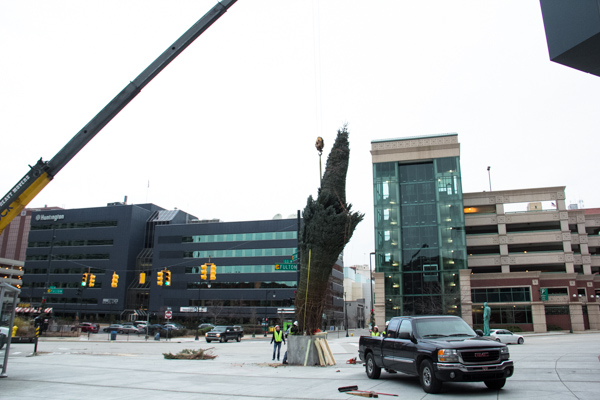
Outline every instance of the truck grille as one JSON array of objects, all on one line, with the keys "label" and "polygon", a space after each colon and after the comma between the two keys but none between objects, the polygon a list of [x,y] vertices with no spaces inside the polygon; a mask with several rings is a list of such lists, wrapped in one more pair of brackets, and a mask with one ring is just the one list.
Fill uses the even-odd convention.
[{"label": "truck grille", "polygon": [[496,349],[477,349],[475,350],[464,350],[460,351],[460,355],[464,363],[471,364],[476,364],[494,362],[500,360],[500,350]]}]

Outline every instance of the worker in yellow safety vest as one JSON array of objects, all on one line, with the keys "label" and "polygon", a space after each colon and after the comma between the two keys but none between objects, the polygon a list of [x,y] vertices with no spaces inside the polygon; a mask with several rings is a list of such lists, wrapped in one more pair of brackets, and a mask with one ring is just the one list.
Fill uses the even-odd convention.
[{"label": "worker in yellow safety vest", "polygon": [[380,336],[380,333],[377,326],[374,326],[372,331],[371,332],[371,336]]},{"label": "worker in yellow safety vest", "polygon": [[272,339],[270,343],[274,343],[273,354],[273,358],[271,359],[275,360],[275,356],[277,352],[277,361],[279,361],[280,357],[281,344],[286,342],[283,333],[280,329],[279,325],[276,325],[275,329],[273,333]]}]

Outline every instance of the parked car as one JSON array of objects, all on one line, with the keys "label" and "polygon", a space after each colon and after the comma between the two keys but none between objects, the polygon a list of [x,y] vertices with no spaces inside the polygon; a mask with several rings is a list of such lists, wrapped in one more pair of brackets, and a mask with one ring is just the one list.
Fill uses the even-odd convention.
[{"label": "parked car", "polygon": [[133,325],[124,325],[122,328],[117,330],[119,334],[131,334],[133,333],[138,334],[145,333],[145,330],[137,327]]},{"label": "parked car", "polygon": [[177,323],[166,323],[163,325],[163,329],[170,330],[177,330],[184,329],[186,328]]},{"label": "parked car", "polygon": [[81,329],[81,332],[84,333],[88,332],[93,333],[98,333],[100,328],[98,324],[95,323],[83,322],[78,325],[73,326],[71,329],[72,332]]},{"label": "parked car", "polygon": [[103,329],[104,332],[110,332],[115,331],[121,334],[127,334],[134,333],[138,334],[146,332],[145,331],[136,327],[132,325],[115,324],[111,324],[111,325]]},{"label": "parked car", "polygon": [[490,337],[498,342],[510,344],[524,344],[524,339],[522,335],[515,334],[508,330],[504,329],[495,329],[490,331]]},{"label": "parked car", "polygon": [[103,328],[103,332],[108,332],[117,331],[118,333],[118,330],[123,328],[123,325],[121,324],[112,324],[107,327]]},{"label": "parked car", "polygon": [[139,324],[135,324],[135,326],[139,329],[143,330],[145,333],[146,329],[147,324],[145,323],[141,324],[141,323]]},{"label": "parked car", "polygon": [[199,329],[211,328],[211,331],[215,326],[215,325],[208,323],[203,323],[199,325],[198,328]]},{"label": "parked car", "polygon": [[4,346],[6,342],[7,343],[9,335],[9,328],[7,327],[0,327],[0,348],[1,350]]},{"label": "parked car", "polygon": [[[163,329],[164,328],[163,325],[159,324],[152,324],[147,326],[148,332],[148,334],[152,334]],[[145,332],[145,329],[144,330]]]},{"label": "parked car", "polygon": [[235,330],[233,326],[215,326],[213,329],[205,334],[206,342],[210,343],[211,341],[216,340],[222,342],[226,342],[234,339],[239,343],[243,335],[243,331]]}]

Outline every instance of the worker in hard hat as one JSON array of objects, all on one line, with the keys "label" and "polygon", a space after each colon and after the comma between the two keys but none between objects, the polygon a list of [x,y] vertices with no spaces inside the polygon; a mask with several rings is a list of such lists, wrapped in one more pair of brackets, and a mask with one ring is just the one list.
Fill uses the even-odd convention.
[{"label": "worker in hard hat", "polygon": [[[287,338],[287,334],[292,335],[299,335],[300,333],[298,323],[298,321],[294,321],[293,325],[289,328],[287,333],[286,336]],[[288,364],[287,359],[287,350],[285,351],[283,359],[282,364]]]},{"label": "worker in hard hat", "polygon": [[285,338],[283,334],[283,331],[281,331],[279,325],[275,325],[275,331],[274,329],[272,339],[270,343],[275,345],[274,346],[273,351],[273,355],[272,359],[275,360],[275,356],[277,352],[277,361],[279,361],[280,357],[281,344],[285,342]]},{"label": "worker in hard hat", "polygon": [[378,326],[374,326],[372,331],[371,332],[371,336],[380,336],[380,333],[378,329]]}]

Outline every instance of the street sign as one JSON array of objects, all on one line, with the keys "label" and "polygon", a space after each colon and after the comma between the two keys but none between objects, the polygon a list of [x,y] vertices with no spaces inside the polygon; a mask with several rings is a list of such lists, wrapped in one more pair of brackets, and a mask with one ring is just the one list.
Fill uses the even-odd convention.
[{"label": "street sign", "polygon": [[63,294],[63,289],[61,289],[51,288],[47,290],[48,293],[53,294]]},{"label": "street sign", "polygon": [[282,264],[277,264],[275,265],[275,269],[278,271],[293,271],[297,270],[296,264],[292,264],[280,263]]},{"label": "street sign", "polygon": [[165,311],[165,319],[171,319],[172,317],[172,312],[170,311]]}]

